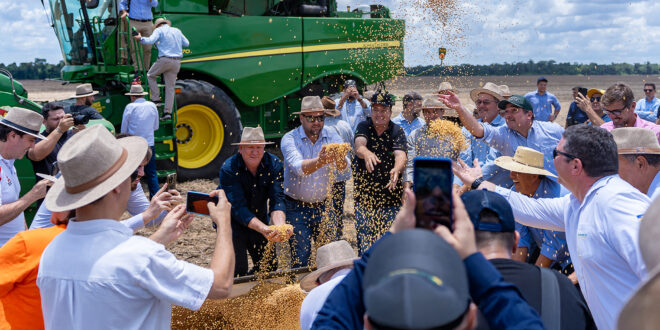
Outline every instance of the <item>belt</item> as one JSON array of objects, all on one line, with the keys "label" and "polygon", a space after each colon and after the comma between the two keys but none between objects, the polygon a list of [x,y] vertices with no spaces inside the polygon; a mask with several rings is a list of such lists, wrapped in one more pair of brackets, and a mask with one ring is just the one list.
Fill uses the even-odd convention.
[{"label": "belt", "polygon": [[179,61],[183,58],[179,57],[174,57],[162,56],[158,57],[161,58],[166,58],[174,60],[179,60]]},{"label": "belt", "polygon": [[297,200],[285,194],[285,199],[302,205],[302,206],[312,208],[317,208],[321,207],[325,205],[325,201],[317,202],[306,202]]},{"label": "belt", "polygon": [[130,20],[141,22],[150,22],[153,20],[149,19],[134,19],[129,17],[129,21]]}]

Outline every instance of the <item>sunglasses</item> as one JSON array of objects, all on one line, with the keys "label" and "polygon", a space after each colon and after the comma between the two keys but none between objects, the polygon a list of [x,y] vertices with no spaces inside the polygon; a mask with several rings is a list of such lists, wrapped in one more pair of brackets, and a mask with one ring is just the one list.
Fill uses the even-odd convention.
[{"label": "sunglasses", "polygon": [[320,122],[324,122],[325,116],[326,115],[315,116],[303,115],[303,118],[309,123]]},{"label": "sunglasses", "polygon": [[557,150],[556,147],[553,151],[553,159],[557,157],[558,155],[562,155],[572,160],[577,158],[578,157],[573,155]]},{"label": "sunglasses", "polygon": [[600,102],[601,98],[602,97],[591,97],[590,101],[592,102],[596,101]]},{"label": "sunglasses", "polygon": [[644,92],[652,92],[655,90],[651,89],[644,89]]},{"label": "sunglasses", "polygon": [[620,109],[614,110],[603,109],[606,113],[615,115],[616,116],[622,115],[621,114],[622,112],[628,108],[628,106],[627,106]]}]

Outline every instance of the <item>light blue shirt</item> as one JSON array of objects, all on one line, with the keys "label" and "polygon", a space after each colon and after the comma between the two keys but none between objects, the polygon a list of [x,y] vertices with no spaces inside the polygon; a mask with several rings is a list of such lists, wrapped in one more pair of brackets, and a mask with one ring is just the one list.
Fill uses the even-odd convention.
[{"label": "light blue shirt", "polygon": [[[511,187],[513,183],[509,176],[509,172],[494,164],[494,160],[502,155],[497,149],[491,147],[483,141],[474,137],[464,126],[462,131],[467,143],[467,149],[461,153],[460,158],[469,165],[472,166],[474,159],[478,159],[480,166],[481,166],[484,179],[497,185],[507,187]],[[505,125],[506,123],[505,119],[498,115],[497,115],[490,124],[491,126],[498,127]],[[477,120],[482,123],[482,118]],[[462,185],[462,182],[458,183]]]},{"label": "light blue shirt", "polygon": [[150,8],[158,6],[158,0],[131,0],[131,9],[128,8],[128,4],[129,0],[121,0],[119,5],[119,9],[128,11],[129,15],[129,18],[143,20],[153,20],[152,9]]},{"label": "light blue shirt", "polygon": [[[330,116],[326,116],[325,119],[324,126],[330,129],[335,131],[342,139],[344,143],[349,143],[354,149],[354,132],[346,121],[342,120],[339,116],[335,117]],[[341,172],[337,175],[336,182],[343,182],[351,178],[351,163],[349,162],[346,170]]]},{"label": "light blue shirt", "polygon": [[403,129],[406,136],[407,137],[415,130],[420,128],[425,125],[425,121],[420,117],[415,117],[415,118],[412,122],[408,122],[403,116],[404,115],[400,114],[398,116],[390,120],[398,125]]},{"label": "light blue shirt", "polygon": [[658,109],[660,106],[660,100],[655,96],[650,102],[645,98],[640,99],[636,104],[635,113],[639,115],[643,119],[655,123],[658,118]]},{"label": "light blue shirt", "polygon": [[352,269],[342,269],[333,274],[330,280],[318,286],[309,292],[302,303],[300,313],[300,322],[301,330],[309,330],[330,293],[346,276]]},{"label": "light blue shirt", "polygon": [[552,108],[553,106],[555,111],[560,111],[561,106],[558,100],[555,95],[546,91],[543,95],[539,95],[538,91],[526,93],[525,98],[532,104],[535,120],[544,121],[549,121],[549,117],[552,112]]},{"label": "light blue shirt", "polygon": [[582,292],[590,309],[598,329],[615,329],[619,313],[628,299],[633,294],[647,274],[646,268],[641,255],[638,242],[640,219],[646,211],[650,202],[648,197],[615,174],[600,179],[593,184],[586,194],[582,203],[571,194],[558,198],[533,199],[507,189],[497,187],[496,192],[506,197],[513,208],[515,220],[525,225],[558,231],[565,231],[567,244]]},{"label": "light blue shirt", "polygon": [[150,37],[142,37],[140,40],[142,44],[156,44],[158,51],[158,57],[182,57],[182,47],[189,47],[189,42],[179,29],[171,27],[165,23],[156,28]]},{"label": "light blue shirt", "polygon": [[[367,106],[366,108],[362,108],[359,102],[355,98],[352,102],[347,98],[342,108],[337,108],[341,113],[341,119],[349,123],[351,129],[355,132],[357,125],[371,115],[371,106],[369,100],[363,99]],[[334,101],[338,107],[340,99],[339,98]]]},{"label": "light blue shirt", "polygon": [[556,123],[533,120],[531,128],[529,129],[527,138],[523,137],[520,133],[511,129],[506,125],[495,127],[486,123],[482,123],[484,131],[483,141],[500,152],[502,156],[509,156],[513,157],[516,149],[520,146],[528,147],[538,151],[544,153],[544,168],[556,175],[552,154],[553,151],[558,144],[565,129]]},{"label": "light blue shirt", "polygon": [[651,201],[653,201],[658,197],[660,196],[660,189],[658,189],[660,186],[660,172],[658,172],[651,183],[648,191],[646,195],[650,197]]},{"label": "light blue shirt", "polygon": [[158,130],[159,124],[158,112],[156,106],[153,102],[147,101],[144,98],[140,98],[127,105],[123,113],[121,125],[121,133],[126,133],[142,137],[147,141],[149,146],[154,146],[154,131]]},{"label": "light blue shirt", "polygon": [[311,174],[303,175],[302,164],[303,160],[316,158],[324,145],[334,143],[343,143],[342,139],[334,130],[324,127],[319,137],[315,143],[312,143],[303,130],[302,126],[299,127],[285,134],[281,140],[281,149],[284,160],[284,178],[283,187],[286,195],[294,199],[305,202],[314,203],[325,200],[328,192],[334,182],[329,182],[330,174],[330,169],[327,164]]},{"label": "light blue shirt", "polygon": [[414,182],[414,175],[413,161],[415,157],[440,157],[449,158],[455,161],[458,158],[459,152],[453,148],[454,141],[447,139],[440,139],[429,132],[428,124],[412,132],[407,138],[407,160],[405,174],[403,178],[404,182]]}]

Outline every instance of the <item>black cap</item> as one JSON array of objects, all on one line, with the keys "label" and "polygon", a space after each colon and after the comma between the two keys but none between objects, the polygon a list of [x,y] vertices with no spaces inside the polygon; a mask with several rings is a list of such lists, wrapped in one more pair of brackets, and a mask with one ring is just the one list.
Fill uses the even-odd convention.
[{"label": "black cap", "polygon": [[537,80],[537,84],[542,81],[548,82],[548,81],[544,76],[540,76]]},{"label": "black cap", "polygon": [[416,329],[440,327],[462,320],[470,301],[468,281],[463,261],[450,245],[431,231],[422,229],[412,229],[383,238],[373,250],[366,266],[363,283],[365,308],[370,319],[376,324],[385,327],[405,329]]},{"label": "black cap", "polygon": [[[505,198],[497,193],[485,190],[475,190],[464,193],[461,197],[470,218],[473,223],[475,230],[497,232],[513,232],[515,229],[515,222],[511,206]],[[489,210],[495,213],[499,219],[499,223],[489,222],[481,222],[481,212],[484,210]]]},{"label": "black cap", "polygon": [[344,82],[343,87],[346,88],[350,86],[356,87],[356,83],[355,80],[349,79]]},{"label": "black cap", "polygon": [[395,102],[390,94],[386,92],[378,92],[372,95],[371,100],[370,100],[372,105],[379,104],[391,107],[393,106]]},{"label": "black cap", "polygon": [[513,95],[507,100],[503,100],[498,103],[498,107],[503,110],[505,109],[507,104],[511,104],[517,107],[519,107],[529,111],[533,110],[531,103],[523,96],[519,95]]}]

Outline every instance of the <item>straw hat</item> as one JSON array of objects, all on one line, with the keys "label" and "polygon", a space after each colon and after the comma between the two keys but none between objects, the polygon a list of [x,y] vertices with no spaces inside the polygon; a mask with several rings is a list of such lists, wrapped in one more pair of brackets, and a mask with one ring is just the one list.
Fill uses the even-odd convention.
[{"label": "straw hat", "polygon": [[302,99],[301,106],[301,111],[292,113],[293,114],[300,114],[314,112],[324,111],[325,109],[322,102],[320,97],[318,96],[306,96]]},{"label": "straw hat", "polygon": [[503,98],[507,98],[512,96],[512,95],[508,86],[506,85],[499,85],[500,91],[501,89],[501,94]]},{"label": "straw hat", "polygon": [[158,18],[154,23],[152,31],[157,29],[160,25],[165,24],[171,26],[171,22],[168,20],[164,18]]},{"label": "straw hat", "polygon": [[325,109],[325,114],[331,116],[335,117],[340,116],[341,112],[340,111],[336,109],[336,102],[327,96],[323,96],[321,100],[322,104]]},{"label": "straw hat", "polygon": [[647,281],[643,284],[627,302],[619,314],[617,329],[626,329],[649,330],[656,329],[660,323],[660,315],[657,311],[657,307],[660,303],[660,268],[656,268],[651,271]]},{"label": "straw hat", "polygon": [[145,139],[137,136],[126,137],[118,140],[100,123],[89,127],[71,137],[58,153],[57,159],[60,171],[62,175],[51,187],[45,198],[45,202],[48,209],[54,212],[72,210],[89,204],[102,197],[118,186],[132,174],[144,159],[148,147]]},{"label": "straw hat", "polygon": [[441,109],[445,110],[449,108],[443,103],[444,102],[439,101],[435,95],[433,95],[425,98],[422,105],[422,109]]},{"label": "straw hat", "polygon": [[90,83],[86,83],[86,84],[79,85],[76,87],[76,91],[75,98],[79,98],[84,97],[91,96],[95,95],[99,93],[98,91],[94,91],[91,84]]},{"label": "straw hat", "polygon": [[317,270],[314,271],[303,277],[300,283],[300,286],[304,291],[309,292],[318,285],[317,282],[318,278],[327,272],[335,269],[352,265],[354,261],[358,259],[354,251],[348,242],[344,240],[340,240],[324,245],[317,250],[316,258]]},{"label": "straw hat", "polygon": [[241,141],[238,143],[232,143],[232,145],[263,145],[272,144],[275,142],[269,142],[265,141],[264,133],[261,127],[244,127],[241,137]]},{"label": "straw hat", "polygon": [[33,136],[43,140],[47,140],[47,138],[39,133],[44,118],[39,113],[24,108],[16,107],[9,107],[6,115],[0,120],[0,124]]},{"label": "straw hat", "polygon": [[605,90],[601,90],[593,88],[592,88],[587,91],[587,98],[591,98],[594,94],[599,94],[603,95],[605,94]]},{"label": "straw hat", "polygon": [[477,98],[480,93],[485,93],[490,95],[494,97],[500,102],[503,98],[501,92],[502,94],[502,92],[499,86],[491,82],[487,82],[483,87],[474,89],[470,92],[470,96],[472,100],[472,101],[476,102]]},{"label": "straw hat", "polygon": [[519,146],[516,150],[514,157],[506,156],[499,157],[493,162],[498,166],[510,171],[522,173],[542,175],[553,177],[557,176],[544,169],[544,154],[531,148]]},{"label": "straw hat", "polygon": [[438,93],[443,94],[443,92],[450,91],[455,94],[459,93],[458,92],[455,88],[452,87],[451,83],[447,82],[441,82],[441,83],[438,88]]},{"label": "straw hat", "polygon": [[654,132],[648,129],[636,127],[626,127],[624,128],[618,128],[611,131],[612,134],[617,145],[618,154],[660,154],[660,145]]},{"label": "straw hat", "polygon": [[125,95],[132,96],[143,96],[148,94],[148,93],[144,91],[142,86],[139,84],[133,84],[135,85],[131,85],[130,91],[127,93],[125,93]]}]

